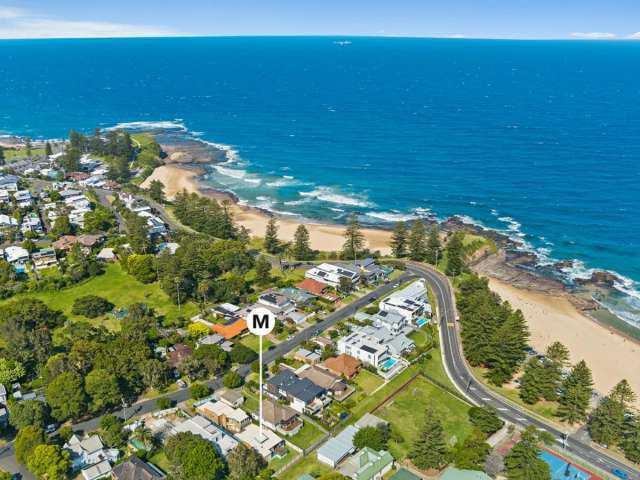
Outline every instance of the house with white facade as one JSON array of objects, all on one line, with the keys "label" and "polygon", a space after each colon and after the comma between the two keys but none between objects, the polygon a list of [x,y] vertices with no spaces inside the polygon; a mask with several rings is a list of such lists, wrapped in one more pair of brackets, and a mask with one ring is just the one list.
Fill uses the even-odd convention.
[{"label": "house with white facade", "polygon": [[174,426],[171,433],[176,434],[182,432],[188,432],[197,435],[213,444],[216,449],[222,456],[226,456],[230,451],[238,445],[238,442],[230,435],[225,432],[206,418],[200,415],[196,415]]},{"label": "house with white facade", "polygon": [[387,312],[393,312],[404,317],[407,321],[411,323],[422,316],[431,316],[431,306],[428,300],[428,291],[424,279],[419,279],[400,290],[394,293],[380,302],[380,310]]},{"label": "house with white facade", "polygon": [[360,275],[357,269],[353,269],[338,265],[328,263],[324,263],[311,268],[305,272],[305,277],[332,286],[336,288],[340,286],[340,282],[342,278],[348,279],[352,285],[356,286],[360,279]]},{"label": "house with white facade", "polygon": [[89,466],[101,463],[102,461],[116,462],[119,456],[119,451],[116,449],[105,448],[99,436],[93,435],[83,439],[74,434],[63,447],[65,450],[69,451],[72,469],[76,470],[83,469]]}]

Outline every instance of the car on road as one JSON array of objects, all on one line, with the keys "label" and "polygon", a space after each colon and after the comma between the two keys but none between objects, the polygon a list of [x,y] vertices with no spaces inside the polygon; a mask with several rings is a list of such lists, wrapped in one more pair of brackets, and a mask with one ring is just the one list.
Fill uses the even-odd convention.
[{"label": "car on road", "polygon": [[615,468],[611,470],[611,473],[615,476],[621,479],[625,480],[629,479],[629,475],[624,471],[620,469],[616,468]]}]

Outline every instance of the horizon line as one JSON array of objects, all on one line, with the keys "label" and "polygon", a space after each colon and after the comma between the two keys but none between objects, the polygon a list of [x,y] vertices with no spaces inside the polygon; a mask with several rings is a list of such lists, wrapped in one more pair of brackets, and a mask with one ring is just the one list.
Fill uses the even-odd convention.
[{"label": "horizon line", "polygon": [[120,39],[124,40],[145,39],[227,38],[357,38],[374,38],[452,40],[478,40],[501,41],[566,41],[573,42],[577,41],[600,42],[635,42],[640,41],[640,37],[629,36],[625,37],[599,37],[579,36],[553,37],[513,37],[469,36],[453,34],[449,35],[413,35],[391,34],[169,34],[163,35],[87,36],[17,37],[0,37],[0,41],[69,40],[109,40]]}]

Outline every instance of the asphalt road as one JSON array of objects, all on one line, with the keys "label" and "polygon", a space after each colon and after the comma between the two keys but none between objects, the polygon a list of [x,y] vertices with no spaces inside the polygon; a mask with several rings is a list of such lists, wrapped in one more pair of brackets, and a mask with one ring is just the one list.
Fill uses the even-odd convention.
[{"label": "asphalt road", "polygon": [[624,471],[630,480],[640,480],[640,473],[637,469],[633,469],[603,452],[581,441],[570,436],[564,440],[566,433],[534,416],[529,414],[513,403],[509,402],[486,387],[473,376],[463,356],[458,328],[457,316],[454,299],[449,281],[444,275],[426,266],[412,263],[407,270],[425,279],[431,286],[438,303],[442,350],[446,368],[449,376],[460,392],[476,405],[489,405],[495,408],[502,418],[514,424],[524,427],[532,425],[541,430],[545,430],[554,436],[559,445],[564,445],[565,451],[585,462],[596,466],[609,473],[616,469]]},{"label": "asphalt road", "polygon": [[[310,326],[296,334],[292,339],[282,342],[263,354],[263,362],[267,364],[288,353],[304,342],[317,335],[339,322],[353,315],[360,309],[391,291],[400,283],[410,280],[415,274],[407,272],[394,281],[383,285],[372,292],[356,300],[343,308],[332,313],[319,322]],[[34,478],[25,468],[16,462],[13,444],[0,448],[0,468],[13,473],[20,473],[25,480],[30,480]],[[136,416],[140,416],[158,410],[156,403],[157,399],[143,400],[111,414],[128,419]],[[72,425],[75,431],[91,432],[99,428],[101,415]],[[177,403],[187,400],[191,397],[189,389],[182,389],[163,396]],[[206,383],[213,390],[223,387],[220,377]],[[251,373],[250,365],[244,365],[237,369],[238,373],[244,377]]]}]

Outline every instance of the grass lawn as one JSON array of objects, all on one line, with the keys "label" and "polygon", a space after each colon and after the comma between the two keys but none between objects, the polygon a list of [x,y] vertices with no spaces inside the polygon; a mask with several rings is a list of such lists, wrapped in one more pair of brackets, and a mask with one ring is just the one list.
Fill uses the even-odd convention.
[{"label": "grass lawn", "polygon": [[169,471],[170,464],[163,450],[159,449],[154,455],[149,458],[149,462],[160,468],[165,473]]},{"label": "grass lawn", "polygon": [[[20,149],[5,149],[4,152],[5,158],[8,160],[26,159],[27,157],[26,149],[22,148]],[[32,157],[45,154],[45,148],[32,148],[31,153]]]},{"label": "grass lawn", "polygon": [[[240,343],[253,350],[257,353],[259,352],[259,337],[250,333],[243,337],[240,341]],[[263,351],[267,351],[269,347],[274,344],[267,338],[263,338]]]},{"label": "grass lawn", "polygon": [[355,404],[351,410],[352,416],[349,420],[349,423],[354,423],[366,413],[371,411],[389,395],[410,379],[417,371],[417,367],[411,366],[392,379],[392,380],[374,394],[365,396],[362,398],[354,397]]},{"label": "grass lawn", "polygon": [[305,420],[303,428],[295,435],[288,439],[295,445],[301,448],[305,449],[311,446],[322,437],[324,433],[315,425],[310,422]]},{"label": "grass lawn", "polygon": [[444,367],[441,354],[440,347],[429,350],[430,358],[423,357],[420,362],[420,366],[426,375],[454,390],[456,388],[449,378]]},{"label": "grass lawn", "polygon": [[309,474],[314,477],[317,477],[329,473],[333,471],[330,467],[321,463],[317,459],[316,453],[315,451],[291,467],[277,477],[281,480],[296,480],[304,474]]},{"label": "grass lawn", "polygon": [[[158,283],[145,285],[123,271],[119,263],[107,264],[104,274],[93,278],[87,281],[59,291],[31,292],[15,296],[10,300],[19,300],[25,298],[36,298],[41,300],[51,308],[61,310],[72,320],[89,320],[84,317],[71,314],[72,305],[75,299],[82,296],[92,294],[101,296],[112,302],[118,308],[125,308],[134,303],[144,303],[153,308],[157,314],[172,319],[181,315],[187,318],[194,316],[198,311],[197,306],[191,303],[184,304],[180,310],[161,289]],[[104,325],[111,329],[119,329],[119,322],[111,315],[107,315],[91,320],[91,323]]]},{"label": "grass lawn", "polygon": [[287,454],[282,457],[271,460],[268,465],[268,468],[273,469],[273,471],[277,471],[285,465],[292,461],[300,455],[299,453],[287,447]]},{"label": "grass lawn", "polygon": [[415,345],[419,348],[427,346],[431,343],[430,341],[430,337],[426,331],[424,327],[413,331],[407,337],[414,341]]},{"label": "grass lawn", "polygon": [[371,393],[379,387],[384,381],[381,377],[367,370],[363,369],[356,375],[353,380],[362,390],[367,395]]},{"label": "grass lawn", "polygon": [[446,441],[451,445],[457,439],[464,439],[473,430],[468,418],[468,411],[470,406],[423,378],[418,377],[381,409],[376,412],[377,415],[391,423],[394,429],[402,438],[401,442],[391,441],[389,445],[390,451],[395,458],[400,459],[405,458],[422,425],[426,409],[430,407],[434,409],[444,428]]},{"label": "grass lawn", "polygon": [[558,404],[555,402],[541,401],[533,405],[526,404],[520,399],[518,390],[514,388],[502,387],[497,387],[491,384],[485,379],[486,369],[479,367],[472,367],[472,369],[474,376],[490,389],[498,393],[504,397],[532,412],[552,421],[558,425],[562,425],[556,415]]}]

